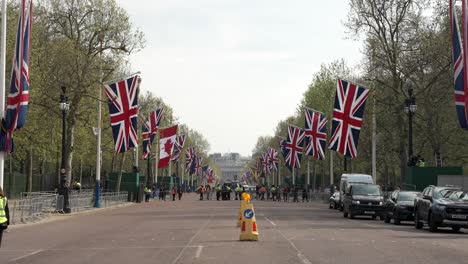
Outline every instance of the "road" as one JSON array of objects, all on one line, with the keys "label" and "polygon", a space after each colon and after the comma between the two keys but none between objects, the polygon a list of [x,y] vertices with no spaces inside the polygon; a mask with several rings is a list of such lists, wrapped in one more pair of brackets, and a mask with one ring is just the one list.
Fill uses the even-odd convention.
[{"label": "road", "polygon": [[314,263],[448,263],[452,264],[468,262],[468,230],[456,233],[448,229],[437,233],[429,233],[427,229],[417,230],[409,223],[398,226],[364,218],[352,220],[346,219],[337,211],[328,209],[327,205],[319,203],[283,203],[267,201],[254,201],[255,210],[260,236],[259,242],[239,241],[239,229],[236,225],[239,201],[199,201],[194,194],[184,196],[182,201],[171,201],[161,202],[155,201],[89,213],[55,217],[43,223],[13,226],[4,236],[3,246],[0,250],[0,263],[31,263],[35,264],[54,263],[97,263],[101,264],[132,263],[138,264],[145,263],[224,263],[242,264],[251,263],[297,263],[301,264]]}]

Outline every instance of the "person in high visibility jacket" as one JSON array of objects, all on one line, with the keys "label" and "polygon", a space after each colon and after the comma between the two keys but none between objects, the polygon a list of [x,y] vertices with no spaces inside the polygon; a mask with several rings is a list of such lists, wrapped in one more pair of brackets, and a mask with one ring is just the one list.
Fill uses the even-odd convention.
[{"label": "person in high visibility jacket", "polygon": [[235,200],[239,200],[237,199],[241,200],[241,195],[243,188],[239,185],[237,185],[237,186],[234,191],[235,191]]},{"label": "person in high visibility jacket", "polygon": [[276,185],[272,185],[272,186],[270,190],[272,194],[272,198],[274,202],[276,200],[277,190],[275,186]]},{"label": "person in high visibility jacket", "polygon": [[216,198],[219,202],[220,199],[222,187],[221,188],[220,184],[217,184],[216,188],[215,186],[216,194]]},{"label": "person in high visibility jacket", "polygon": [[149,201],[152,191],[150,187],[151,186],[146,186],[144,189],[145,198],[145,202],[149,202]]},{"label": "person in high visibility jacket", "polygon": [[2,187],[0,187],[0,249],[1,247],[2,241],[3,231],[7,229],[9,224],[9,214],[8,203],[7,198],[4,193]]},{"label": "person in high visibility jacket", "polygon": [[226,186],[227,194],[227,200],[231,200],[231,186],[229,184]]}]

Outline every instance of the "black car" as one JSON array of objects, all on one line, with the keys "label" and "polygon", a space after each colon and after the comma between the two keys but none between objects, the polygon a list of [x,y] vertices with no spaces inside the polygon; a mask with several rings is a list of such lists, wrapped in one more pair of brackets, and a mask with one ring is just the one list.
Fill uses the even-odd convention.
[{"label": "black car", "polygon": [[385,207],[383,202],[384,200],[382,192],[380,186],[372,184],[352,184],[346,191],[344,196],[343,203],[343,216],[346,217],[353,218],[358,215],[362,215],[371,216],[373,220],[378,216],[383,220],[384,211]]},{"label": "black car", "polygon": [[389,198],[385,203],[386,207],[385,212],[385,222],[388,223],[393,219],[395,225],[399,225],[401,221],[414,221],[414,201],[415,197],[420,193],[416,192],[395,190],[397,191],[392,192]]},{"label": "black car", "polygon": [[453,231],[458,231],[462,228],[468,228],[468,194],[459,188],[435,186],[427,186],[421,194],[415,198],[415,228],[421,229],[425,223],[427,223],[431,232],[437,231],[438,227],[451,227]]},{"label": "black car", "polygon": [[334,192],[332,196],[329,199],[329,208],[332,209],[338,209],[339,207],[340,196],[340,192],[338,191],[336,192]]}]

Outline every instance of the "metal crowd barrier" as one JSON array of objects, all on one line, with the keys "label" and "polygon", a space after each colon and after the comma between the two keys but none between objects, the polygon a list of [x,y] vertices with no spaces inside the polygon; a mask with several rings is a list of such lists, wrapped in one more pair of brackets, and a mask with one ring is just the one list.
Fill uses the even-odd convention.
[{"label": "metal crowd barrier", "polygon": [[[23,192],[19,200],[9,200],[10,218],[10,224],[26,223],[36,221],[49,216],[54,213],[64,213],[64,197],[54,192]],[[77,212],[94,209],[94,193],[91,191],[70,191],[69,196],[69,204],[72,212]],[[116,206],[122,204],[127,203],[128,196],[128,192],[105,192],[100,194],[101,208]]]}]

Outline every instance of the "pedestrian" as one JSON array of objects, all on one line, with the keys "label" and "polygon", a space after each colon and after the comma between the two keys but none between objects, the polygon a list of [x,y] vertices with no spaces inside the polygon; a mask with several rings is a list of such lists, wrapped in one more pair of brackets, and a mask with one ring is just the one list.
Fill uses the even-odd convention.
[{"label": "pedestrian", "polygon": [[178,186],[177,193],[178,191],[178,199],[181,200],[183,192],[181,186]]},{"label": "pedestrian", "polygon": [[298,189],[297,187],[293,187],[293,202],[298,202]]},{"label": "pedestrian", "polygon": [[237,185],[237,186],[234,191],[235,191],[235,200],[241,200],[242,187],[239,185]]},{"label": "pedestrian", "polygon": [[210,185],[207,185],[205,189],[206,197],[207,201],[208,200],[210,199],[211,187]]},{"label": "pedestrian", "polygon": [[176,191],[176,186],[174,185],[171,189],[172,200],[175,201],[175,197],[177,192]]},{"label": "pedestrian", "polygon": [[304,188],[302,191],[302,201],[303,203],[306,199],[307,203],[309,200],[307,190],[307,188]]},{"label": "pedestrian", "polygon": [[288,186],[285,186],[283,189],[283,198],[284,202],[288,202],[289,196],[288,198],[289,194],[289,190]]},{"label": "pedestrian", "polygon": [[1,247],[2,241],[3,231],[7,229],[9,224],[9,219],[10,219],[9,215],[9,211],[7,198],[4,193],[2,188],[0,185],[0,249]]},{"label": "pedestrian", "polygon": [[260,199],[263,200],[265,199],[266,188],[265,185],[262,185],[259,191],[260,193]]},{"label": "pedestrian", "polygon": [[150,187],[148,184],[144,189],[145,198],[145,202],[149,202],[150,197],[152,192]]},{"label": "pedestrian", "polygon": [[219,202],[220,199],[222,188],[219,183],[218,183],[216,187],[215,186],[216,194],[216,198]]},{"label": "pedestrian", "polygon": [[158,188],[157,183],[153,183],[152,188],[152,193],[153,199],[155,199],[157,195],[157,192]]},{"label": "pedestrian", "polygon": [[203,199],[204,186],[202,185],[201,184],[198,190],[198,192],[200,196],[200,200],[204,200]]},{"label": "pedestrian", "polygon": [[228,183],[227,188],[227,200],[231,200],[231,187]]},{"label": "pedestrian", "polygon": [[272,196],[272,200],[275,201],[276,199],[276,189],[275,185],[272,185],[271,189],[270,189]]}]

